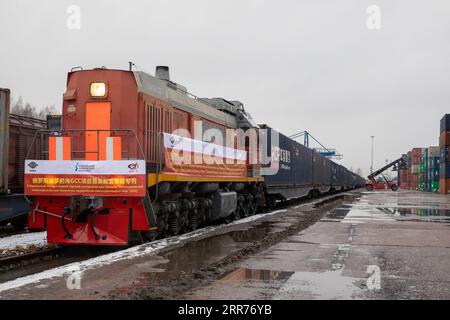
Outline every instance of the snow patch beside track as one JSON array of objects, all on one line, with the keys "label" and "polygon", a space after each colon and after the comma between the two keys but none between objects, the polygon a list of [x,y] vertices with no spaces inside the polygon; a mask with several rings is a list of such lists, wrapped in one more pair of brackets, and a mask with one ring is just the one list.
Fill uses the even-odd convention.
[{"label": "snow patch beside track", "polygon": [[42,247],[47,245],[46,236],[46,232],[36,232],[34,233],[27,233],[21,234],[0,238],[0,251],[8,251],[16,249],[18,247],[27,248],[25,247],[32,246]]}]

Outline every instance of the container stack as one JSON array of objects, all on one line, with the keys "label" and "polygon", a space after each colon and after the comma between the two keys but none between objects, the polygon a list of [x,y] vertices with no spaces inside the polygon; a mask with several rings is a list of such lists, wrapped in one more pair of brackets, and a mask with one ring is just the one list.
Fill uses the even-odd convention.
[{"label": "container stack", "polygon": [[441,120],[440,127],[440,136],[439,140],[440,150],[440,193],[445,194],[450,194],[450,158],[449,154],[450,144],[450,114],[446,114]]},{"label": "container stack", "polygon": [[409,189],[408,177],[408,173],[410,170],[406,168],[401,168],[399,172],[399,182],[398,184],[401,189]]},{"label": "container stack", "polygon": [[439,192],[443,194],[450,194],[450,114],[446,114],[441,120],[440,125],[439,147],[433,146],[426,148],[414,148],[402,157],[406,160],[406,165],[399,171],[398,180],[399,187],[403,189],[417,190],[425,192]]},{"label": "container stack", "polygon": [[411,151],[411,172],[410,189],[413,190],[419,190],[419,184],[420,168],[422,157],[422,148],[413,148]]},{"label": "container stack", "polygon": [[405,159],[405,164],[400,170],[399,168],[398,179],[398,186],[402,189],[410,190],[411,178],[411,151],[410,151],[406,154],[402,155],[403,159]]},{"label": "container stack", "polygon": [[419,179],[418,190],[421,191],[428,192],[428,163],[428,148],[422,148],[421,159],[421,161],[419,165]]},{"label": "container stack", "polygon": [[440,181],[439,183],[440,175],[440,148],[438,147],[433,146],[428,148],[428,174],[429,184],[428,188],[429,192],[439,192],[439,187]]}]

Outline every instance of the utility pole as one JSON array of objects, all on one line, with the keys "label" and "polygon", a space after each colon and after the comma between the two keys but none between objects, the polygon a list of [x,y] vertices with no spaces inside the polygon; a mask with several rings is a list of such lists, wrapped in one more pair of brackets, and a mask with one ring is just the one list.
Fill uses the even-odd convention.
[{"label": "utility pole", "polygon": [[373,156],[374,152],[373,154],[374,146],[374,137],[376,136],[371,136],[372,141],[371,156],[371,167],[370,169],[372,175],[373,172]]}]

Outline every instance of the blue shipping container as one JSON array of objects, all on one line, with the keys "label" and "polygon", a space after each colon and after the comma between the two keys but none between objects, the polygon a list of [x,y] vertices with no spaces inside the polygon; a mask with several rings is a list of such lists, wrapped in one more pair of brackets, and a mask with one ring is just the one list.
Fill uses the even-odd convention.
[{"label": "blue shipping container", "polygon": [[442,133],[448,131],[450,131],[450,114],[446,114],[441,120],[440,125],[440,132]]},{"label": "blue shipping container", "polygon": [[441,163],[446,162],[450,162],[449,151],[449,147],[447,146],[445,147],[441,147],[441,151],[440,160]]},{"label": "blue shipping container", "polygon": [[440,179],[450,179],[450,162],[443,162],[445,163],[441,163],[440,168]]},{"label": "blue shipping container", "polygon": [[279,168],[276,174],[265,176],[267,185],[270,186],[295,186],[299,187],[307,185],[312,185],[312,159],[314,151],[308,148],[280,133],[279,134],[279,144],[272,140],[271,133],[273,129],[267,126],[268,143],[271,147],[268,151],[270,159],[272,159],[271,164],[265,167]]}]

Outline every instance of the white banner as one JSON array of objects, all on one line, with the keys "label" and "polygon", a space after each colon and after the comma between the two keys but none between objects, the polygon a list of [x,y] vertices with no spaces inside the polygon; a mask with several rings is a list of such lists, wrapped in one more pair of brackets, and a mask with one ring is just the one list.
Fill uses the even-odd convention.
[{"label": "white banner", "polygon": [[146,174],[146,164],[144,160],[124,160],[102,161],[90,161],[60,160],[62,161],[54,160],[25,160],[25,174],[57,174],[86,175],[91,175],[95,174],[104,175],[139,175]]},{"label": "white banner", "polygon": [[164,137],[164,147],[175,150],[181,150],[192,153],[192,152],[212,156],[219,158],[225,158],[243,161],[246,161],[247,152],[243,150],[239,150],[215,144],[192,139],[176,135],[165,133],[163,133]]}]

